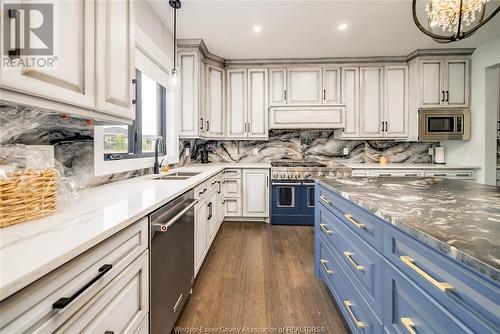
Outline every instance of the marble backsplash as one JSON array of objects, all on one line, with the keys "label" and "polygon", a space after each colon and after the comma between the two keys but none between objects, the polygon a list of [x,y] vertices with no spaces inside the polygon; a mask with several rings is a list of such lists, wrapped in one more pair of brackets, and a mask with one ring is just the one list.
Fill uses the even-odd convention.
[{"label": "marble backsplash", "polygon": [[[286,159],[304,161],[318,161],[327,162],[334,161],[339,163],[346,162],[367,163],[378,162],[381,156],[387,157],[389,162],[404,163],[427,163],[429,159],[428,149],[438,143],[422,142],[370,141],[341,140],[334,138],[334,130],[309,130],[305,131],[281,130],[271,130],[268,141],[221,141],[197,139],[193,140],[184,140],[180,142],[180,164],[199,162],[202,151],[207,150],[210,162],[239,162],[252,163]],[[191,153],[189,159],[185,153],[189,147]],[[343,148],[348,148],[348,155],[343,154]],[[258,149],[258,154],[254,155],[254,148]]]},{"label": "marble backsplash", "polygon": [[[66,117],[58,113],[44,111],[26,107],[0,104],[0,145],[22,144],[27,145],[54,145],[55,167],[61,175],[70,180],[79,188],[90,187],[120,180],[151,173],[151,169],[139,170],[96,177],[94,171],[94,125],[85,119],[73,117]],[[9,157],[0,156],[0,161],[8,161]]]}]

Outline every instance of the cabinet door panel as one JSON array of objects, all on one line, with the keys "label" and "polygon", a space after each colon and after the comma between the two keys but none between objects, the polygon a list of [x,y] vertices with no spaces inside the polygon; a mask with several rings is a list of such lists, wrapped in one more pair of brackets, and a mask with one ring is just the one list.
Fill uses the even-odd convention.
[{"label": "cabinet door panel", "polygon": [[102,112],[130,119],[135,119],[135,110],[132,104],[133,89],[131,80],[134,76],[135,70],[134,56],[135,44],[134,30],[135,24],[133,9],[134,5],[133,0],[119,1],[110,1],[98,0],[96,4],[96,84],[96,108]]},{"label": "cabinet door panel", "polygon": [[273,105],[285,104],[286,102],[286,71],[285,69],[272,69],[268,72],[270,73],[270,104]]},{"label": "cabinet door panel", "polygon": [[257,138],[268,138],[268,124],[267,91],[267,70],[248,70],[248,118],[247,116],[248,124],[248,137]]},{"label": "cabinet door panel", "polygon": [[199,123],[198,116],[198,82],[197,78],[198,68],[199,65],[197,55],[194,53],[179,54],[180,72],[180,95],[181,93],[180,102],[180,136],[194,136],[198,134]]},{"label": "cabinet door panel", "polygon": [[195,253],[195,257],[194,262],[195,266],[194,271],[196,275],[203,261],[203,260],[207,246],[207,219],[208,213],[207,202],[205,201],[202,203],[196,205],[195,210],[195,245],[194,249]]},{"label": "cabinet door panel", "polygon": [[342,136],[346,138],[351,137],[358,137],[359,135],[359,70],[356,66],[352,68],[343,68],[342,70],[343,78],[342,76],[343,86],[343,95],[342,99],[345,104],[345,127]]},{"label": "cabinet door panel", "polygon": [[382,133],[381,129],[383,117],[383,67],[365,67],[360,69],[360,137],[381,137]]},{"label": "cabinet door panel", "polygon": [[228,101],[228,124],[227,137],[234,138],[247,137],[246,128],[246,117],[247,113],[246,109],[247,105],[246,96],[246,70],[227,70],[227,87],[228,91],[227,95]]},{"label": "cabinet door panel", "polygon": [[384,137],[390,137],[403,138],[408,136],[408,68],[405,66],[390,66],[385,68],[384,78],[385,80],[385,96],[384,100],[385,104],[385,115],[384,119],[387,126],[384,133]]},{"label": "cabinet door panel", "polygon": [[322,70],[315,68],[296,68],[296,69],[287,69],[288,78],[287,87],[287,104],[317,104],[322,103]]},{"label": "cabinet door panel", "polygon": [[[60,39],[54,42],[54,54],[57,58],[54,68],[43,69],[31,68],[2,69],[0,80],[1,85],[14,90],[45,97],[49,99],[93,109],[95,107],[94,92],[94,2],[87,0],[79,0],[77,1],[64,1],[58,2],[58,11],[55,12],[57,25],[53,29],[59,28],[55,36]],[[23,1],[29,3],[32,1]]]},{"label": "cabinet door panel", "polygon": [[225,216],[231,217],[232,216],[236,216],[237,217],[241,216],[241,211],[242,213],[241,206],[241,199],[239,198],[225,198],[224,200],[224,204]]},{"label": "cabinet door panel", "polygon": [[243,171],[243,216],[258,217],[269,217],[269,186],[268,180],[269,174],[267,169],[249,169]]},{"label": "cabinet door panel", "polygon": [[341,103],[341,68],[324,68],[323,71],[323,103],[337,104]]},{"label": "cabinet door panel", "polygon": [[444,101],[443,95],[443,91],[444,91],[442,78],[443,68],[443,64],[441,60],[423,60],[420,65],[421,81],[421,107],[437,107],[441,106]]},{"label": "cabinet door panel", "polygon": [[208,86],[207,95],[208,101],[207,105],[208,107],[205,124],[205,128],[209,137],[224,137],[223,116],[224,112],[223,107],[224,95],[223,97],[224,77],[223,69],[210,66],[208,66]]},{"label": "cabinet door panel", "polygon": [[469,71],[468,60],[448,60],[444,62],[446,67],[445,83],[447,95],[446,96],[446,105],[452,107],[468,107],[469,83]]}]

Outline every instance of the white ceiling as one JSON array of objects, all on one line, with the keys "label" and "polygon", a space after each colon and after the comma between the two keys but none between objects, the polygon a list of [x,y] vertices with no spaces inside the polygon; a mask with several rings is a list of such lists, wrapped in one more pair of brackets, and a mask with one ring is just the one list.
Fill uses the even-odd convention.
[{"label": "white ceiling", "polygon": [[[182,7],[178,12],[178,38],[203,38],[210,52],[228,59],[262,58],[336,57],[377,56],[406,55],[417,49],[432,48],[440,48],[476,47],[486,42],[500,37],[500,13],[471,37],[463,41],[444,45],[437,43],[419,31],[413,23],[410,0],[394,0],[390,1],[366,0],[339,1],[333,0],[316,1],[274,0],[269,1],[227,0],[220,1],[183,0]],[[171,14],[167,0],[148,0],[161,19],[171,26]],[[336,29],[340,23],[346,23],[349,27],[343,31]],[[258,25],[262,27],[261,33],[254,33],[252,27]]]}]

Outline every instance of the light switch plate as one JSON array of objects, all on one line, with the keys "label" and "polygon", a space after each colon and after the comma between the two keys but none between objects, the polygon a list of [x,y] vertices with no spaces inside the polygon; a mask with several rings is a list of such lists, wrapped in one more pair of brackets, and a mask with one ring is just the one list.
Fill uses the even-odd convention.
[{"label": "light switch plate", "polygon": [[259,149],[257,148],[253,148],[253,155],[258,155],[259,151]]},{"label": "light switch plate", "polygon": [[349,150],[348,147],[344,147],[343,150],[343,155],[348,155],[349,154]]},{"label": "light switch plate", "polygon": [[190,148],[185,148],[185,156],[189,156],[190,154]]}]

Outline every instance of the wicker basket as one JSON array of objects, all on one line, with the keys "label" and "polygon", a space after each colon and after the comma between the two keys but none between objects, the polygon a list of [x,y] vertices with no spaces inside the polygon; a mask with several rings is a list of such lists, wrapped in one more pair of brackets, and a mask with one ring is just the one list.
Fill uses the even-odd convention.
[{"label": "wicker basket", "polygon": [[0,178],[0,228],[24,222],[30,220],[46,216],[56,211],[57,189],[57,173],[54,169],[38,170],[27,169],[29,170],[21,170],[6,174],[7,178]]}]

